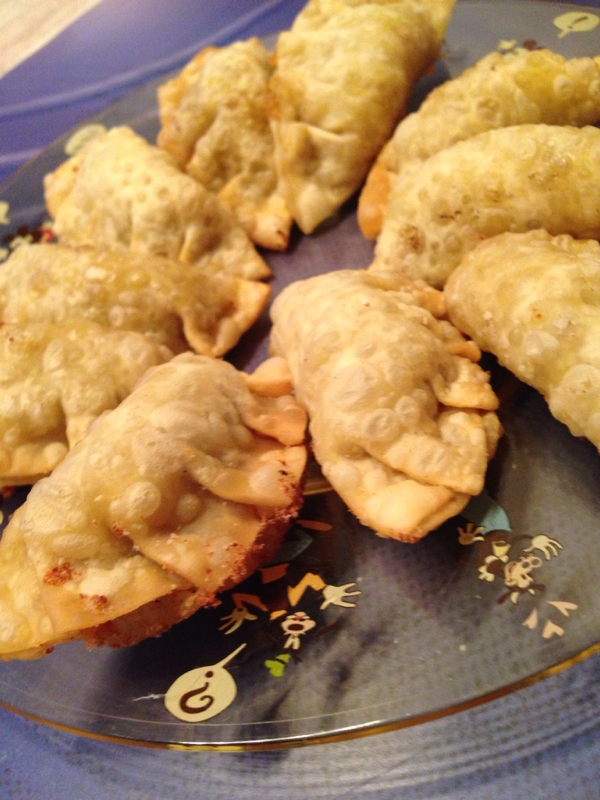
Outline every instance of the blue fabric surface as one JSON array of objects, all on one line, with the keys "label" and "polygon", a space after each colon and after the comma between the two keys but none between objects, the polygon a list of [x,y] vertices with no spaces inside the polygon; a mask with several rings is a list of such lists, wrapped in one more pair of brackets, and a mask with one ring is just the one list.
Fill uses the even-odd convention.
[{"label": "blue fabric surface", "polygon": [[60,135],[134,89],[163,73],[180,67],[203,47],[209,44],[223,45],[236,39],[265,35],[288,27],[303,4],[303,0],[105,0],[64,31],[40,51],[0,79],[0,182]]},{"label": "blue fabric surface", "polygon": [[[351,741],[288,750],[246,753],[174,752],[95,741],[55,730],[0,710],[0,797],[4,800],[63,800],[67,798],[91,800],[308,800],[567,800],[597,800],[600,796],[600,725],[585,711],[600,705],[600,655],[553,677],[489,704],[416,727]],[[569,719],[568,725],[561,724],[560,717]]]}]

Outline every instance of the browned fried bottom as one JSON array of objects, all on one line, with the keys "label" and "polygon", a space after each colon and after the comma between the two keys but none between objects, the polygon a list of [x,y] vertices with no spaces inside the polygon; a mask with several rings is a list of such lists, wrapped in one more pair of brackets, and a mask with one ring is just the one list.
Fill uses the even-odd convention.
[{"label": "browned fried bottom", "polygon": [[[76,638],[84,638],[88,647],[100,646],[121,647],[136,644],[146,638],[159,636],[175,624],[189,617],[200,608],[218,605],[220,601],[214,593],[203,592],[200,586],[181,590],[177,590],[142,606],[129,613],[98,626],[82,630]],[[232,587],[243,581],[261,566],[271,560],[275,556],[292,518],[296,516],[302,502],[301,492],[299,488],[291,506],[275,516],[268,519],[253,546],[243,554],[228,578],[218,590],[223,591]]]},{"label": "browned fried bottom", "polygon": [[176,623],[189,617],[200,607],[215,604],[215,599],[201,594],[196,588],[177,590],[142,606],[129,613],[98,626],[82,630],[81,635],[88,647],[101,646],[120,647],[136,644],[146,638],[159,636]]}]

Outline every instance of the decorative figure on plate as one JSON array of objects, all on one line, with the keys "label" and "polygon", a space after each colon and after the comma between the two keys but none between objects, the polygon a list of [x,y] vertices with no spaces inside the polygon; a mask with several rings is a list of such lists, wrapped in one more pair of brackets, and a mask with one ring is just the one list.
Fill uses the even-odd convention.
[{"label": "decorative figure on plate", "polygon": [[169,712],[179,719],[188,722],[200,722],[213,717],[220,713],[234,701],[237,693],[236,681],[224,667],[246,646],[245,642],[224,659],[216,664],[194,669],[183,674],[169,688],[165,696],[165,706]]},{"label": "decorative figure on plate", "polygon": [[287,616],[281,624],[282,629],[288,636],[284,645],[286,649],[291,648],[295,650],[299,649],[301,644],[300,637],[316,626],[316,622],[309,617],[305,612],[299,611]]}]

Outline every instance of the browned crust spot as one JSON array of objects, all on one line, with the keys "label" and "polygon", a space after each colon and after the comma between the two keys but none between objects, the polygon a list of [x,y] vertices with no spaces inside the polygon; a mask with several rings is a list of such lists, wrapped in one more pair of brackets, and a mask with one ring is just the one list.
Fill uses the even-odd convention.
[{"label": "browned crust spot", "polygon": [[60,586],[72,579],[74,575],[74,570],[72,566],[69,562],[64,562],[64,563],[57,565],[46,572],[43,578],[43,584],[50,586]]}]

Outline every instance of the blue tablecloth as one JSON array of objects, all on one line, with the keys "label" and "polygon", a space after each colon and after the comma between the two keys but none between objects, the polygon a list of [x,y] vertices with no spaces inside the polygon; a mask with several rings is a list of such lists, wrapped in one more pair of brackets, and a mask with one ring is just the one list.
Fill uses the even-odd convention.
[{"label": "blue tablecloth", "polygon": [[17,67],[0,80],[0,182],[61,134],[139,86],[166,72],[179,68],[207,44],[221,45],[254,35],[264,35],[288,27],[304,0],[105,0],[65,30],[40,51]]},{"label": "blue tablecloth", "polygon": [[[0,800],[63,800],[68,797],[94,800],[214,800],[330,798],[438,800],[598,800],[600,796],[600,655],[596,655],[568,670],[504,698],[461,713],[414,727],[346,742],[279,751],[244,753],[174,752],[96,741],[44,726],[0,709]],[[223,44],[235,39],[270,33],[288,26],[305,0],[104,0],[45,47],[0,80],[0,180],[5,178],[62,133],[138,86],[182,64],[206,44]]]},{"label": "blue tablecloth", "polygon": [[600,723],[589,720],[589,709],[600,705],[600,657],[595,657],[541,683],[487,705],[416,727],[357,740],[288,750],[244,753],[172,752],[94,741],[50,728],[0,710],[0,797],[7,800],[80,800],[308,800],[504,800],[597,800],[600,796]]}]

